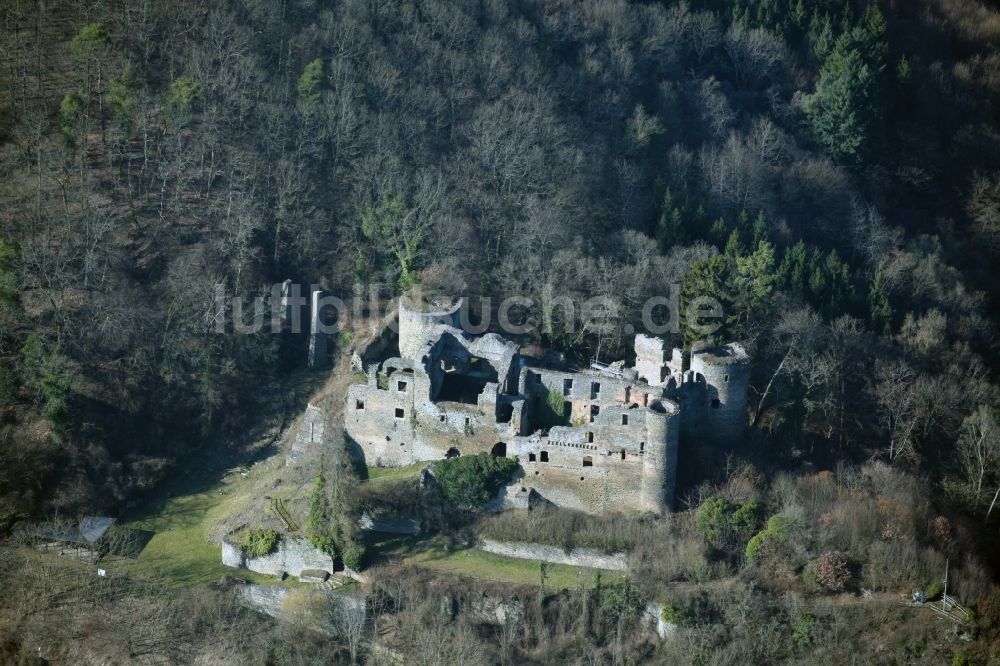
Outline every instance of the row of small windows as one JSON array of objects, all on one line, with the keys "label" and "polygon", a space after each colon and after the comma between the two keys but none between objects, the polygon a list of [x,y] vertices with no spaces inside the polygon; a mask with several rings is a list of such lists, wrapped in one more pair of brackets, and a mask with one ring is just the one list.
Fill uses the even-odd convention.
[{"label": "row of small windows", "polygon": [[[400,418],[401,419],[405,417],[405,412],[404,408],[395,408],[394,413],[396,418]],[[365,408],[365,404],[363,400],[356,400],[355,405],[355,409],[362,412]],[[467,426],[471,425],[471,421],[469,417],[465,417],[465,425]],[[447,419],[443,413],[439,417],[440,422],[444,422]]]},{"label": "row of small windows", "polygon": [[[536,459],[536,453],[528,453],[528,462],[549,462],[549,457],[548,452],[543,450],[539,454],[540,459]],[[589,467],[593,466],[593,457],[589,455],[583,457],[583,467]],[[626,460],[626,452],[623,448],[620,452],[620,460]]]}]

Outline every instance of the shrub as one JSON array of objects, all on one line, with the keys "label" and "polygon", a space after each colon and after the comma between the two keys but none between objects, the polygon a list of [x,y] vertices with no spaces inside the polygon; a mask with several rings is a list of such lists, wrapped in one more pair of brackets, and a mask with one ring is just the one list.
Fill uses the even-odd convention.
[{"label": "shrub", "polygon": [[976,662],[969,654],[964,647],[958,647],[952,655],[951,666],[973,666]]},{"label": "shrub", "polygon": [[841,553],[835,551],[823,554],[812,563],[810,567],[814,573],[819,584],[831,591],[837,592],[844,591],[851,579],[851,572],[846,557]]},{"label": "shrub", "polygon": [[730,523],[736,532],[749,532],[757,529],[762,519],[762,507],[757,499],[750,499],[734,511],[730,519]]},{"label": "shrub", "polygon": [[75,145],[76,134],[81,118],[84,114],[86,109],[86,101],[82,95],[74,92],[66,94],[60,104],[59,109],[59,126],[67,146],[71,147]]},{"label": "shrub", "polygon": [[814,571],[807,566],[803,571],[801,576],[803,583],[810,587],[815,588],[821,587],[820,583]]},{"label": "shrub", "polygon": [[357,542],[351,542],[344,547],[342,557],[343,562],[346,567],[355,571],[360,570],[365,553],[365,547],[361,544]]},{"label": "shrub", "polygon": [[507,483],[514,475],[519,466],[516,457],[495,457],[487,453],[468,456],[462,456],[441,461],[434,466],[434,475],[443,498],[452,505],[464,509],[474,509],[489,501],[503,485]]},{"label": "shrub", "polygon": [[782,516],[772,516],[768,521],[766,528],[751,538],[747,544],[745,552],[746,558],[751,561],[757,560],[764,545],[767,541],[782,542],[787,541],[794,523],[790,518]]},{"label": "shrub", "polygon": [[567,418],[564,409],[564,397],[557,391],[547,390],[544,400],[540,401],[537,419],[541,427],[546,428],[557,426],[565,425]]},{"label": "shrub", "polygon": [[170,84],[166,97],[167,106],[176,112],[187,112],[193,110],[195,106],[203,97],[203,90],[201,85],[196,81],[189,77],[179,77]]},{"label": "shrub", "polygon": [[70,43],[70,49],[73,55],[77,57],[83,57],[95,52],[100,47],[107,44],[109,40],[109,36],[107,30],[103,24],[95,22],[84,26],[76,36],[74,36]]},{"label": "shrub", "polygon": [[724,536],[729,523],[729,515],[733,507],[728,501],[720,497],[713,497],[702,502],[697,512],[699,530],[711,541],[720,541]]},{"label": "shrub", "polygon": [[24,379],[37,393],[42,405],[42,412],[57,430],[62,430],[66,426],[68,415],[68,401],[73,377],[67,369],[68,360],[60,354],[57,349],[33,333],[26,340],[21,350]]},{"label": "shrub", "polygon": [[316,477],[310,499],[310,505],[306,529],[307,537],[311,545],[333,556],[335,555],[335,529],[333,523],[333,511],[326,490],[326,482],[324,474],[321,470]]},{"label": "shrub", "polygon": [[634,617],[642,611],[645,604],[627,578],[624,583],[607,585],[602,588],[601,605],[602,614],[609,620],[616,621],[622,617]]},{"label": "shrub", "polygon": [[258,529],[254,528],[246,531],[241,544],[242,549],[247,556],[252,558],[265,556],[275,551],[281,539],[281,535],[277,531],[270,529]]},{"label": "shrub", "polygon": [[672,602],[664,602],[661,608],[660,617],[664,622],[678,626],[684,626],[692,624],[694,619],[688,609],[684,608],[677,604]]},{"label": "shrub", "polygon": [[798,648],[806,648],[812,641],[812,635],[816,620],[814,615],[807,613],[803,613],[795,619],[792,626],[793,636],[793,640]]},{"label": "shrub", "polygon": [[759,557],[767,537],[766,530],[763,530],[751,538],[748,542],[745,551],[746,559],[750,561],[756,561]]},{"label": "shrub", "polygon": [[297,86],[300,98],[308,104],[315,104],[319,102],[324,79],[323,63],[321,59],[317,58],[306,65],[303,72],[298,81]]}]

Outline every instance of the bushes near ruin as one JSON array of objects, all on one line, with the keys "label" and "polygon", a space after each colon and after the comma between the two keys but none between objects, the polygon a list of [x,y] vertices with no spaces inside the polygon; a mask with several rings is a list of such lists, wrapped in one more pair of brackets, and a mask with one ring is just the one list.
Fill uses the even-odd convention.
[{"label": "bushes near ruin", "polygon": [[746,558],[750,561],[754,561],[758,559],[765,544],[769,542],[774,542],[781,543],[788,539],[793,527],[793,521],[787,517],[781,516],[773,516],[768,519],[767,527],[758,533],[748,541],[745,551]]},{"label": "bushes near ruin", "polygon": [[246,531],[241,542],[241,546],[244,553],[250,558],[262,557],[272,553],[277,549],[281,539],[281,535],[276,531],[272,529],[261,529],[253,528]]},{"label": "bushes near ruin", "polygon": [[702,534],[711,542],[723,545],[731,543],[742,535],[747,535],[753,532],[759,526],[762,515],[762,508],[758,499],[752,498],[741,504],[734,504],[722,497],[710,497],[700,504],[697,511],[698,527]]},{"label": "bushes near ruin", "polygon": [[434,474],[441,496],[454,507],[466,510],[476,509],[493,498],[501,487],[511,480],[519,467],[517,457],[495,457],[487,453],[482,453],[468,456],[462,456],[441,461],[434,465]]}]

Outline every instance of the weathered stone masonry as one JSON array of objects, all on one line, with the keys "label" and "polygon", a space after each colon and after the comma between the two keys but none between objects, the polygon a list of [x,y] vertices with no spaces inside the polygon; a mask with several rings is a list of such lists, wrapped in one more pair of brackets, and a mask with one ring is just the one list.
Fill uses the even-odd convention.
[{"label": "weathered stone masonry", "polygon": [[[680,440],[734,441],[742,435],[745,421],[749,358],[738,344],[708,349],[694,346],[686,370],[684,353],[667,349],[661,339],[636,336],[636,367],[624,369],[604,368],[577,372],[527,366],[516,345],[492,333],[475,338],[456,328],[461,301],[430,312],[400,302],[399,347],[401,355],[368,367],[367,382],[350,386],[345,411],[345,430],[370,465],[395,466],[481,452],[518,456],[524,474],[508,488],[505,504],[524,507],[532,490],[555,504],[596,513],[619,509],[662,512],[672,506]],[[562,403],[564,424],[545,428],[543,414]]]}]

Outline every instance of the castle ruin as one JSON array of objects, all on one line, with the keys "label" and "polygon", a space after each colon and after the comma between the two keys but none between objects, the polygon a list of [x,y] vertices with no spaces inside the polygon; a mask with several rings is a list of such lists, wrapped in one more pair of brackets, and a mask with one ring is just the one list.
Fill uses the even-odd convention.
[{"label": "castle ruin", "polygon": [[702,441],[729,442],[738,440],[744,432],[750,358],[738,343],[708,348],[696,345],[689,354],[667,348],[663,340],[637,334],[635,368],[597,365],[578,371],[531,366],[515,344],[493,333],[474,338],[459,328],[460,299],[441,307],[421,307],[399,300],[399,355],[367,367],[367,381],[349,387],[345,409],[345,432],[371,466],[397,466],[483,452],[498,456],[517,455],[524,474],[507,489],[502,503],[509,507],[525,507],[532,492],[555,504],[594,513],[625,509],[662,513],[673,505],[679,444]]}]

